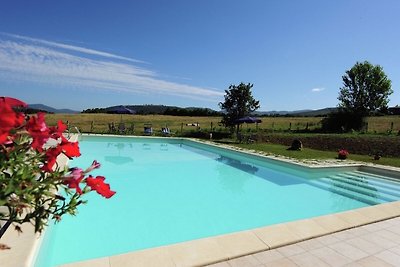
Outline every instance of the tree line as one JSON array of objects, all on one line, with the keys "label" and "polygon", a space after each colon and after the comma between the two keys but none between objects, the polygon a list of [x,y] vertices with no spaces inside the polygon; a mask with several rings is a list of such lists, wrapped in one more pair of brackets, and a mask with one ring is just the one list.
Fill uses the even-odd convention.
[{"label": "tree line", "polygon": [[[222,112],[213,110],[208,108],[195,108],[197,107],[187,108],[173,107],[157,105],[143,105],[139,106],[125,106],[133,110],[134,114],[143,115],[161,115],[184,116],[192,116],[201,117],[222,116]],[[87,109],[82,111],[81,113],[101,113],[110,114],[117,113],[107,108],[93,108]]]}]

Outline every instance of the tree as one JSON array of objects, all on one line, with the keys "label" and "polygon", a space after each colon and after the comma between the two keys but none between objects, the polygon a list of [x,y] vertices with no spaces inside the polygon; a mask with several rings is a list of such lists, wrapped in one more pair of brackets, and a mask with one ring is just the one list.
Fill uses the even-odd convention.
[{"label": "tree", "polygon": [[229,90],[225,90],[225,101],[219,103],[220,108],[224,111],[223,118],[221,122],[227,127],[232,127],[237,124],[237,133],[239,130],[239,125],[236,122],[238,119],[248,115],[253,112],[259,108],[259,101],[255,100],[252,95],[251,90],[254,85],[249,83],[247,84],[241,83],[238,85],[230,85]]},{"label": "tree", "polygon": [[340,101],[339,106],[341,108],[346,112],[353,113],[363,116],[367,116],[378,110],[383,110],[387,109],[388,100],[388,96],[393,93],[391,86],[391,82],[384,72],[382,67],[378,65],[373,65],[367,61],[362,62],[364,63],[357,62],[349,71],[348,69],[343,77],[342,75],[343,82],[343,86],[340,90],[340,93],[338,99]]}]

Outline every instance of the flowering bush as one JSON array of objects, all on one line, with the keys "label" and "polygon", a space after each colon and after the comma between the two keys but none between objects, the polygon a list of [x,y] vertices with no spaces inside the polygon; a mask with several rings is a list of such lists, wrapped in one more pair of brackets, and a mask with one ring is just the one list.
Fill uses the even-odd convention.
[{"label": "flowering bush", "polygon": [[343,159],[341,160],[347,159],[347,158],[349,154],[350,153],[346,150],[344,149],[342,149],[338,151],[338,159]]},{"label": "flowering bush", "polygon": [[57,157],[62,154],[70,159],[80,156],[78,142],[71,142],[63,136],[66,126],[60,120],[56,127],[48,127],[45,122],[45,116],[42,112],[30,117],[19,111],[27,105],[23,102],[14,98],[0,97],[0,225],[12,223],[17,231],[21,231],[20,225],[24,223],[31,223],[34,227],[35,232],[41,232],[50,218],[59,221],[64,214],[75,215],[78,206],[86,201],[81,200],[82,195],[94,190],[99,194],[106,198],[112,197],[116,193],[111,190],[109,185],[104,182],[105,178],[101,176],[93,177],[87,173],[101,166],[96,160],[87,169],[75,168],[61,168],[57,163]]}]

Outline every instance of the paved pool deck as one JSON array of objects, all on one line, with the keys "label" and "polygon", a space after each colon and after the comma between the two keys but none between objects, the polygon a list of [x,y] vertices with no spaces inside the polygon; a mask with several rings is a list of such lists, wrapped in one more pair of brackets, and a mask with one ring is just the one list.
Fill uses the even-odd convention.
[{"label": "paved pool deck", "polygon": [[400,266],[400,217],[347,230],[333,234],[324,236],[266,251],[210,265],[207,267],[250,267],[263,266],[267,267],[271,266],[288,267],[308,267],[312,266],[325,267],[338,267],[342,266],[353,267],[379,267]]},{"label": "paved pool deck", "polygon": [[[166,267],[189,266],[333,266],[400,266],[400,201],[396,201],[349,211],[302,220],[269,226],[181,243],[80,262],[63,265],[63,267],[82,267],[93,266],[102,267],[143,266],[147,267],[156,266]],[[8,231],[1,241],[11,246],[11,250],[0,251],[0,267],[13,267],[30,266],[33,256],[32,247],[37,246],[40,240],[27,225],[23,235],[18,236],[14,231]],[[283,158],[279,160],[310,167],[354,166],[373,170],[379,173],[390,172],[400,179],[400,172],[398,168],[378,166],[369,166],[348,161],[344,162],[331,161],[327,162],[313,161],[314,163],[293,161]],[[275,156],[261,155],[270,158]],[[254,151],[250,154],[260,154]]]}]

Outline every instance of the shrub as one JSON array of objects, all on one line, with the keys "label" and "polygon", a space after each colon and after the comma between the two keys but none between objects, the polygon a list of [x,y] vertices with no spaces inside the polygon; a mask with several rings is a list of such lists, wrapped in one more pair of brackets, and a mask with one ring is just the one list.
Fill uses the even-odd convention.
[{"label": "shrub", "polygon": [[335,133],[339,133],[355,131],[361,131],[365,124],[365,119],[362,115],[355,113],[348,112],[341,110],[342,111],[332,113],[322,120],[322,130],[325,132]]}]

